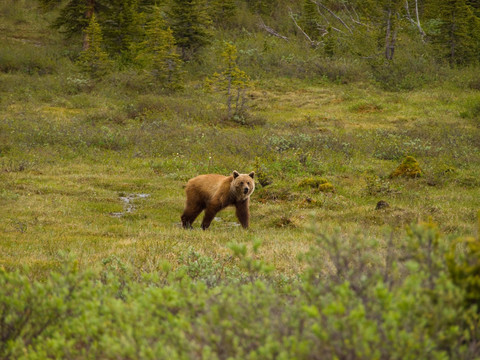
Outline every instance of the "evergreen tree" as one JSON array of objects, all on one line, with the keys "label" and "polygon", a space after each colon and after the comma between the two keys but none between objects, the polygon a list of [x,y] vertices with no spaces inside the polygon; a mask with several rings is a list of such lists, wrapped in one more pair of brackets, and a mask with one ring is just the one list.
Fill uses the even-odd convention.
[{"label": "evergreen tree", "polygon": [[93,14],[103,11],[105,4],[109,2],[106,0],[70,0],[65,3],[61,0],[39,0],[44,9],[50,10],[61,5],[61,8],[58,16],[54,21],[52,25],[53,27],[58,29],[68,38],[78,35],[83,34],[83,49],[85,50],[87,46],[86,34],[84,31],[87,27]]},{"label": "evergreen tree", "polygon": [[171,25],[176,42],[182,53],[182,59],[188,60],[201,48],[210,43],[210,41],[213,35],[210,29],[211,25],[211,20],[208,14],[205,0],[172,0],[172,3],[169,14]]},{"label": "evergreen tree", "polygon": [[154,18],[147,24],[146,31],[146,40],[140,44],[138,54],[135,60],[143,67],[149,70],[154,79],[166,88],[173,89],[181,87],[182,80],[181,77],[181,61],[179,56],[176,52],[175,40],[171,29],[166,27],[164,20],[162,18],[160,10],[157,7],[154,12]]},{"label": "evergreen tree", "polygon": [[470,6],[470,7],[474,13],[476,17],[480,17],[480,0],[466,0],[467,5]]},{"label": "evergreen tree", "polygon": [[248,7],[254,12],[260,15],[265,15],[270,16],[274,10],[277,5],[278,7],[278,0],[246,0]]},{"label": "evergreen tree", "polygon": [[333,30],[330,25],[326,30],[326,34],[323,36],[324,50],[325,55],[331,58],[334,55],[335,51],[335,38],[333,35]]},{"label": "evergreen tree", "polygon": [[445,0],[440,2],[438,7],[439,25],[438,31],[432,35],[433,42],[439,50],[441,55],[448,60],[451,65],[458,64],[466,64],[479,59],[478,54],[480,37],[479,33],[480,29],[479,19],[474,14],[471,7],[467,5],[466,0]]},{"label": "evergreen tree", "polygon": [[210,16],[216,26],[227,27],[235,15],[237,10],[237,6],[235,0],[208,0],[208,7]]},{"label": "evergreen tree", "polygon": [[122,57],[128,60],[129,55],[129,51],[131,43],[140,41],[142,33],[141,23],[142,18],[138,11],[139,5],[138,0],[111,0],[105,10],[101,15],[102,21],[102,27],[105,44],[110,54]]},{"label": "evergreen tree", "polygon": [[96,20],[96,16],[93,14],[90,19],[89,26],[85,29],[86,47],[82,52],[77,62],[82,71],[88,74],[93,78],[99,78],[107,73],[111,65],[111,63],[106,52],[102,50],[102,45],[103,41],[102,34],[99,24]]},{"label": "evergreen tree", "polygon": [[303,29],[312,40],[318,40],[321,34],[320,32],[318,20],[318,13],[316,4],[311,0],[304,0],[303,9],[302,19],[301,23]]}]

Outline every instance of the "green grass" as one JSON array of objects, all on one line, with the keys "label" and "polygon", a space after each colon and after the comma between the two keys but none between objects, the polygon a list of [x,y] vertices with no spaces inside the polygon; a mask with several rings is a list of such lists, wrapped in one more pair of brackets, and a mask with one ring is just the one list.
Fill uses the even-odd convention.
[{"label": "green grass", "polygon": [[[59,265],[59,252],[73,253],[84,267],[98,266],[100,260],[114,254],[139,266],[153,268],[165,260],[176,263],[180,255],[191,249],[206,254],[227,255],[229,242],[251,242],[253,238],[264,241],[261,256],[281,273],[295,274],[302,266],[297,257],[309,248],[311,236],[306,229],[314,222],[327,233],[338,227],[345,234],[361,233],[379,238],[389,231],[400,237],[409,223],[432,218],[446,234],[465,235],[475,233],[476,213],[480,207],[479,166],[480,151],[479,147],[480,131],[473,118],[460,116],[462,104],[469,103],[474,93],[460,89],[446,90],[439,87],[405,93],[388,93],[370,87],[301,82],[273,89],[271,84],[258,83],[250,112],[264,119],[264,124],[253,128],[223,122],[215,113],[219,107],[216,98],[192,88],[173,96],[143,95],[128,97],[128,90],[112,95],[109,83],[100,84],[89,93],[57,93],[45,98],[41,85],[58,80],[50,76],[27,78],[13,74],[3,76],[27,91],[34,86],[39,89],[28,103],[11,97],[0,113],[2,141],[0,164],[0,230],[4,236],[0,248],[0,263],[9,270],[28,265],[37,276]],[[192,232],[179,227],[184,201],[183,186],[189,178],[201,173],[257,170],[258,162],[273,181],[271,185],[258,187],[252,198],[250,231],[244,231],[237,226],[233,209],[223,210],[207,232],[200,231],[198,219]],[[389,175],[407,155],[415,156],[426,176],[418,179],[388,179]],[[313,176],[327,177],[335,188],[336,193],[323,193],[313,188],[298,188],[299,182]],[[149,197],[134,200],[134,210],[120,217],[111,215],[125,210],[120,196],[142,193]],[[374,210],[378,200],[386,200],[391,206],[383,210]]]}]

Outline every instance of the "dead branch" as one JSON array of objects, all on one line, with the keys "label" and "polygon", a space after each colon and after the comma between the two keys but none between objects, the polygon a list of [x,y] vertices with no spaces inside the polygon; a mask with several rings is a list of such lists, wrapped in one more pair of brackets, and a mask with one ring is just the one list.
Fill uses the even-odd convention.
[{"label": "dead branch", "polygon": [[[337,15],[327,7],[324,5],[319,1],[311,0],[313,2],[317,5],[317,8],[320,7],[325,10],[342,24],[352,35],[353,33],[353,32],[347,24]],[[321,13],[320,9],[319,12],[320,13]]]},{"label": "dead branch", "polygon": [[[347,4],[343,4],[343,6],[348,14],[349,14],[350,18],[353,23],[367,27],[368,27],[368,25],[361,22],[359,17],[358,14],[353,6],[351,11],[346,5]],[[355,15],[356,18],[355,19],[352,13],[352,10]]]},{"label": "dead branch", "polygon": [[262,18],[260,18],[259,27],[263,29],[273,36],[280,38],[286,41],[289,41],[288,37],[285,36],[280,34],[274,30],[270,27],[265,24]]},{"label": "dead branch", "polygon": [[289,14],[295,25],[302,33],[306,38],[312,47],[316,47],[321,43],[311,39],[307,33],[300,27],[296,21],[291,9],[289,9]]}]

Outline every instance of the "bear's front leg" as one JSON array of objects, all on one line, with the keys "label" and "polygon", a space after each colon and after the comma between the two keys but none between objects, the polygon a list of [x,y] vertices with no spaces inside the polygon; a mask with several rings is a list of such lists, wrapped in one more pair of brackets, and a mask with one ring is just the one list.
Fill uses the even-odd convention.
[{"label": "bear's front leg", "polygon": [[205,230],[209,227],[216,214],[221,210],[221,206],[219,206],[215,204],[209,204],[205,210],[205,214],[201,225],[202,229]]},{"label": "bear's front leg", "polygon": [[236,208],[236,215],[239,221],[243,228],[247,229],[249,226],[249,199],[244,200],[246,201],[238,202],[235,204]]}]

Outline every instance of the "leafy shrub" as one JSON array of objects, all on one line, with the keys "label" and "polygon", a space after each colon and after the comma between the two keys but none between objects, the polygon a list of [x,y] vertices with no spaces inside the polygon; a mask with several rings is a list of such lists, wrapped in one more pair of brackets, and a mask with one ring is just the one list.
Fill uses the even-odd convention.
[{"label": "leafy shrub", "polygon": [[464,118],[480,119],[480,98],[478,97],[474,97],[476,98],[468,99],[467,105],[466,103],[464,107],[466,109],[460,113],[460,116]]},{"label": "leafy shrub", "polygon": [[387,180],[377,176],[368,176],[366,180],[367,181],[366,192],[368,195],[372,195],[387,194],[391,193],[394,191],[391,187],[389,182]]},{"label": "leafy shrub", "polygon": [[431,64],[421,57],[414,57],[408,56],[393,61],[389,61],[382,59],[377,59],[370,61],[371,74],[376,83],[382,88],[386,90],[392,91],[411,90],[421,88],[427,81],[429,76]]},{"label": "leafy shrub", "polygon": [[28,170],[34,169],[37,165],[35,161],[31,161],[24,159],[9,159],[11,160],[2,159],[0,162],[0,168],[2,171],[9,172],[22,172]]},{"label": "leafy shrub", "polygon": [[[339,233],[323,234],[313,230],[315,240],[309,252],[304,255],[305,271],[299,276],[289,278],[275,275],[259,256],[260,241],[254,238],[251,244],[229,244],[233,255],[219,261],[191,252],[181,259],[181,266],[174,270],[167,264],[156,271],[136,275],[132,268],[112,255],[103,261],[103,268],[99,274],[80,273],[75,262],[68,262],[61,272],[52,274],[42,282],[29,280],[27,276],[0,270],[0,358],[61,358],[84,359],[90,358],[197,359],[293,358],[310,359],[322,354],[322,358],[383,359],[471,359],[480,356],[476,343],[480,340],[479,319],[475,304],[478,298],[477,289],[464,284],[474,284],[477,275],[477,267],[470,271],[466,262],[456,260],[450,272],[445,256],[449,252],[448,239],[443,238],[434,224],[411,225],[405,238],[380,240],[361,236],[346,236]],[[469,249],[465,260],[477,262],[477,247]]]},{"label": "leafy shrub", "polygon": [[267,187],[263,187],[260,189],[256,190],[256,197],[259,201],[264,202],[269,201],[288,200],[292,200],[296,198],[295,194],[291,190],[290,186],[281,185],[277,184],[274,184]]},{"label": "leafy shrub", "polygon": [[[471,237],[462,238],[458,239],[452,243],[450,250],[447,255],[447,262],[450,273],[455,284],[465,290],[465,300],[468,305],[474,305],[478,308],[480,308],[480,234],[478,234],[477,238]],[[480,233],[480,211],[478,214],[479,224],[478,230]]]},{"label": "leafy shrub", "polygon": [[327,181],[328,182],[323,183],[318,186],[318,190],[321,192],[335,192],[335,188],[334,187],[331,183]]}]

